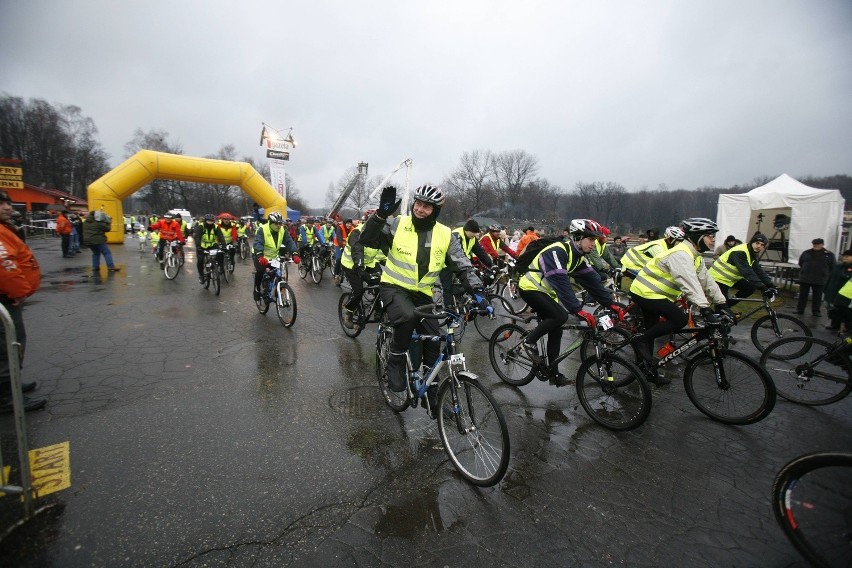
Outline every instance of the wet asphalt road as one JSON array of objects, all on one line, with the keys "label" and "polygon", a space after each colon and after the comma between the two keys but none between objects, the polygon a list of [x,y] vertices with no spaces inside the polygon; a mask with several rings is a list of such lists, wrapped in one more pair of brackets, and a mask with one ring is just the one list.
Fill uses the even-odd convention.
[{"label": "wet asphalt road", "polygon": [[[52,567],[115,566],[590,566],[803,566],[772,517],[768,496],[775,473],[794,456],[816,450],[852,450],[852,398],[827,407],[805,408],[779,400],[771,416],[756,425],[732,428],[707,419],[690,404],[680,381],[654,390],[654,407],[647,423],[633,432],[613,433],[594,424],[579,406],[573,387],[558,389],[537,381],[519,390],[502,384],[489,367],[486,344],[470,329],[462,343],[470,367],[492,388],[508,420],[512,447],[509,471],[499,486],[480,490],[457,476],[440,447],[435,426],[421,408],[396,415],[382,404],[374,378],[374,325],[354,341],[342,335],[335,312],[340,291],[328,277],[318,286],[290,274],[299,304],[295,327],[283,329],[273,312],[259,316],[251,299],[251,264],[238,264],[235,281],[217,297],[200,287],[190,262],[175,281],[167,281],[150,255],[138,253],[132,239],[111,247],[121,272],[92,277],[88,252],[62,260],[58,240],[31,243],[44,270],[42,289],[30,300],[25,311],[29,340],[23,379],[40,381],[38,394],[49,399],[48,409],[28,415],[30,446],[36,448],[70,440],[72,487],[37,501],[48,509],[0,541],[0,565]],[[4,463],[16,465],[11,416],[0,417]],[[21,514],[14,498],[0,498],[0,529],[6,530]]]}]

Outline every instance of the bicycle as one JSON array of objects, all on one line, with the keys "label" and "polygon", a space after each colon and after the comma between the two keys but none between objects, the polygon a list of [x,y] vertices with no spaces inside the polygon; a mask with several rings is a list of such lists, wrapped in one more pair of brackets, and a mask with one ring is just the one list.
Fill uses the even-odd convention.
[{"label": "bicycle", "polygon": [[[574,381],[578,397],[583,408],[594,421],[607,428],[618,431],[632,430],[644,423],[651,411],[652,395],[643,372],[632,362],[614,353],[609,347],[608,333],[627,334],[622,330],[614,326],[610,316],[601,316],[596,327],[567,324],[562,329],[578,331],[580,336],[563,350],[554,361],[536,364],[523,349],[522,344],[531,330],[522,327],[516,323],[507,323],[497,328],[489,340],[489,357],[492,367],[502,381],[514,386],[525,386],[535,378],[545,381],[555,380],[558,375],[558,365],[575,351],[581,350],[581,362]],[[510,319],[527,324],[538,317],[534,315],[523,317],[509,315]],[[539,351],[546,354],[546,336],[539,340]],[[592,345],[595,352],[586,352],[585,345]]]},{"label": "bicycle", "polygon": [[[410,353],[406,357],[407,380],[405,391],[391,391],[387,374],[387,363],[391,350],[393,330],[386,317],[379,323],[376,347],[376,369],[378,383],[386,404],[397,413],[417,405],[420,400],[432,419],[436,419],[439,435],[449,459],[464,478],[478,486],[492,486],[502,479],[508,467],[510,448],[508,430],[502,412],[488,389],[480,383],[477,376],[466,369],[464,354],[456,351],[453,322],[458,316],[446,311],[433,312],[438,308],[434,303],[415,308],[416,317],[441,320],[447,325],[447,332],[436,335],[420,335],[415,331],[412,335],[413,347],[422,342],[441,342],[441,351],[432,366],[418,365],[415,369]],[[429,398],[437,387],[434,405]]]},{"label": "bicycle", "polygon": [[295,295],[288,282],[288,257],[279,253],[278,259],[269,260],[269,265],[262,278],[260,286],[261,292],[260,298],[255,301],[256,307],[261,314],[265,315],[269,309],[271,303],[275,303],[277,315],[280,322],[285,328],[291,327],[295,322],[297,314],[297,305]]},{"label": "bicycle", "polygon": [[204,288],[208,290],[212,282],[214,292],[217,297],[220,293],[220,269],[219,256],[223,252],[217,248],[210,249],[205,249],[201,251],[204,256],[204,262],[202,274]]},{"label": "bicycle", "polygon": [[[660,359],[647,362],[637,354],[638,365],[652,381],[658,381],[659,370],[674,359],[682,355],[686,356],[686,364],[683,376],[686,393],[692,403],[697,409],[710,418],[726,424],[739,425],[753,424],[768,416],[774,407],[776,399],[776,388],[769,374],[753,359],[725,347],[733,320],[723,316],[719,322],[705,322],[703,326],[685,327],[672,335],[690,336],[678,346],[672,341],[670,352]],[[624,348],[627,344],[613,346],[616,351]]]},{"label": "bicycle", "polygon": [[756,320],[752,326],[750,335],[753,343],[760,352],[764,351],[769,344],[783,337],[798,335],[812,336],[811,330],[804,322],[793,316],[776,312],[771,303],[777,298],[774,293],[757,298],[744,298],[738,299],[737,307],[743,302],[758,302],[760,305],[738,316],[737,323],[761,310],[768,312]]},{"label": "bicycle", "polygon": [[230,243],[225,245],[223,253],[224,255],[223,262],[221,266],[222,275],[226,283],[230,282],[235,268],[234,260],[232,256],[232,251],[234,251],[235,247],[234,243]]},{"label": "bicycle", "polygon": [[849,357],[852,352],[852,337],[846,336],[833,343],[827,340],[810,337],[785,337],[769,345],[762,354],[760,364],[768,371],[774,382],[779,395],[788,401],[803,405],[816,406],[834,403],[848,396],[852,390],[852,362]]},{"label": "bicycle", "polygon": [[170,241],[163,248],[163,258],[162,263],[164,272],[167,279],[172,280],[177,276],[184,263],[182,247],[178,241]]},{"label": "bicycle", "polygon": [[237,248],[241,259],[245,262],[249,260],[251,256],[251,249],[247,235],[239,235],[238,238]]},{"label": "bicycle", "polygon": [[322,267],[318,249],[319,243],[305,249],[298,269],[301,278],[305,279],[309,273],[314,284],[319,284],[322,279]]},{"label": "bicycle", "polygon": [[339,321],[344,333],[349,337],[354,338],[358,336],[367,324],[380,322],[383,312],[382,305],[378,296],[379,282],[382,273],[379,272],[375,273],[370,273],[369,279],[364,282],[364,292],[362,296],[361,301],[354,311],[352,318],[355,324],[354,328],[347,328],[344,323],[346,306],[351,298],[351,292],[346,292],[342,294],[338,302],[338,311]]},{"label": "bicycle", "polygon": [[802,455],[787,463],[778,473],[773,483],[771,497],[774,516],[789,540],[801,555],[816,567],[852,566],[852,453],[821,452]]}]

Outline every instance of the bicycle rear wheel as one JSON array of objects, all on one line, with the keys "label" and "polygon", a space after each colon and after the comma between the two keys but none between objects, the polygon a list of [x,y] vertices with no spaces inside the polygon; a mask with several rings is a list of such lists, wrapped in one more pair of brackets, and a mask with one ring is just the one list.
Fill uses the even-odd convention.
[{"label": "bicycle rear wheel", "polygon": [[486,315],[477,314],[474,320],[474,324],[477,331],[482,338],[488,341],[498,327],[507,321],[505,316],[513,314],[511,306],[505,299],[498,295],[492,294],[488,294],[487,300],[494,311],[493,313],[494,317],[492,318]]},{"label": "bicycle rear wheel", "polygon": [[751,329],[751,338],[753,343],[760,352],[764,351],[768,345],[783,337],[794,336],[805,336],[810,337],[813,335],[809,327],[799,319],[789,315],[776,313],[778,332],[776,333],[770,316],[766,315],[756,320]]},{"label": "bicycle rear wheel", "polygon": [[849,542],[852,531],[852,518],[849,513],[852,509],[852,454],[842,453],[814,453],[800,456],[784,466],[775,478],[772,488],[772,505],[775,518],[794,547],[814,566],[852,566],[852,547]]},{"label": "bicycle rear wheel", "polygon": [[290,286],[286,282],[278,281],[276,289],[276,309],[278,318],[280,322],[284,327],[289,328],[295,323],[297,312],[296,298]]},{"label": "bicycle rear wheel", "polygon": [[362,325],[360,325],[362,318],[360,313],[360,309],[355,311],[353,314],[353,319],[356,324],[355,328],[347,328],[345,324],[345,319],[346,305],[350,300],[352,294],[347,292],[342,294],[338,302],[338,319],[344,334],[352,338],[358,337],[362,330]]},{"label": "bicycle rear wheel", "polygon": [[700,353],[689,360],[684,375],[685,390],[691,402],[703,413],[713,419],[727,424],[742,425],[753,424],[768,416],[774,406],[776,398],[776,389],[769,375],[751,358],[727,349],[716,348],[717,355],[715,361],[708,350]]},{"label": "bicycle rear wheel", "polygon": [[439,434],[450,461],[465,478],[475,485],[486,487],[495,485],[502,479],[507,469],[510,455],[510,444],[507,426],[499,407],[491,394],[471,373],[460,372],[441,383],[437,396],[438,410],[437,418]]},{"label": "bicycle rear wheel", "polygon": [[594,355],[585,360],[579,367],[576,378],[576,386],[578,397],[585,411],[599,424],[612,430],[620,431],[631,430],[643,424],[649,415],[652,403],[652,395],[643,373],[635,364],[617,355],[605,352],[600,360]]},{"label": "bicycle rear wheel", "polygon": [[171,280],[175,279],[179,272],[181,266],[176,256],[170,253],[166,256],[164,264],[164,272],[167,279]]},{"label": "bicycle rear wheel", "polygon": [[780,396],[794,403],[815,406],[833,403],[849,395],[852,390],[852,363],[847,355],[841,352],[822,359],[816,360],[833,350],[834,344],[826,340],[809,337],[787,337],[779,340],[768,346],[761,356],[760,364],[770,375]]},{"label": "bicycle rear wheel", "polygon": [[378,384],[383,397],[387,405],[396,412],[400,412],[406,409],[409,405],[409,394],[408,389],[401,392],[397,392],[390,389],[387,373],[387,364],[391,351],[391,345],[393,330],[387,322],[383,321],[379,326],[379,330],[377,335],[376,354],[376,372]]},{"label": "bicycle rear wheel", "polygon": [[489,341],[489,357],[492,367],[502,381],[514,386],[522,386],[531,382],[535,375],[533,363],[525,353],[521,344],[529,331],[515,324],[504,324],[496,329]]}]

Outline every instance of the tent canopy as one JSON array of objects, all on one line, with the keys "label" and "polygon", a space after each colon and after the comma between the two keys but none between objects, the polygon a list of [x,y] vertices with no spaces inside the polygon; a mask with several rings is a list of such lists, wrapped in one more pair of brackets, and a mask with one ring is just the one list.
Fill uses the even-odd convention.
[{"label": "tent canopy", "polygon": [[[808,187],[785,173],[768,183],[743,194],[723,194],[719,196],[717,222],[720,229],[717,239],[717,244],[728,235],[733,235],[746,243],[758,229],[770,238],[770,249],[776,248],[780,251],[781,238],[789,241],[788,250],[789,261],[795,263],[803,251],[811,248],[811,241],[816,238],[823,238],[827,249],[837,253],[840,243],[845,202],[839,190],[826,190]],[[785,215],[789,220],[784,219],[778,215]],[[767,253],[767,258],[778,258],[772,256]]]}]

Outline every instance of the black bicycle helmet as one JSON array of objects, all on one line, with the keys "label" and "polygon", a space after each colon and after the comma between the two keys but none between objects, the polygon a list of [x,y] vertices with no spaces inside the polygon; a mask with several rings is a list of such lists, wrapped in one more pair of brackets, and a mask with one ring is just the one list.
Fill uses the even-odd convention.
[{"label": "black bicycle helmet", "polygon": [[204,217],[204,221],[207,222],[215,222],[215,216],[212,214],[205,214]]},{"label": "black bicycle helmet", "polygon": [[487,227],[488,232],[499,232],[503,229],[502,228],[499,224],[492,224]]}]

